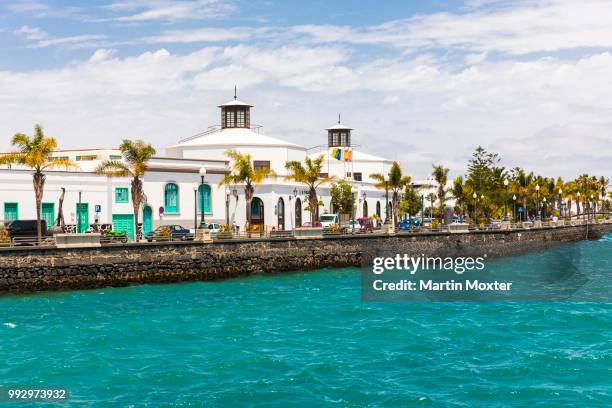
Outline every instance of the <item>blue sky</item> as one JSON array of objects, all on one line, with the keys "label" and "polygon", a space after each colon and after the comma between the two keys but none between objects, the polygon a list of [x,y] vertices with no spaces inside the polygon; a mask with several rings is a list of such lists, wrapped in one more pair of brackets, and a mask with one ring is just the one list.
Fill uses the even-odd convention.
[{"label": "blue sky", "polygon": [[432,163],[449,165],[452,177],[462,173],[472,150],[480,144],[501,154],[507,167],[519,165],[547,175],[573,176],[587,171],[612,177],[612,77],[612,3],[606,0],[528,0],[338,1],[148,0],[68,1],[46,0],[0,1],[0,135],[0,149],[6,149],[11,134],[28,131],[38,122],[66,148],[115,146],[124,138],[143,138],[154,143],[158,150],[218,122],[217,104],[231,97],[234,84],[238,85],[240,97],[256,105],[253,119],[264,126],[264,133],[308,146],[325,142],[325,129],[341,111],[345,121],[355,128],[354,140],[372,153],[401,161],[408,173],[420,178],[429,174]]}]

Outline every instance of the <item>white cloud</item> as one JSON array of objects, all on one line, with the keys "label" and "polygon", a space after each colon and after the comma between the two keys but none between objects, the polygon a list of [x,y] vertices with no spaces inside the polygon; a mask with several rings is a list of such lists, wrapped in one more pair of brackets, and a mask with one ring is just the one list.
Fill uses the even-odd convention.
[{"label": "white cloud", "polygon": [[579,2],[563,0],[541,0],[527,3],[519,2],[520,7],[507,7],[488,9],[477,9],[463,14],[447,13],[439,13],[415,16],[410,18],[392,21],[376,26],[362,28],[310,25],[294,27],[293,32],[310,36],[313,41],[325,43],[332,42],[379,45],[415,50],[429,48],[452,48],[480,52],[498,51],[513,54],[524,54],[543,51],[554,51],[584,47],[612,47],[612,3],[607,0],[583,0]]},{"label": "white cloud", "polygon": [[233,28],[229,29],[211,28],[201,28],[190,30],[169,30],[164,32],[159,35],[145,37],[139,40],[140,42],[157,44],[172,43],[214,42],[244,40],[251,38],[256,34],[260,34],[261,30],[246,28]]},{"label": "white cloud", "polygon": [[48,37],[48,33],[45,32],[39,28],[35,27],[31,27],[24,25],[18,29],[14,31],[14,34],[25,38],[29,40],[40,40],[44,39]]},{"label": "white cloud", "polygon": [[69,46],[79,48],[88,48],[92,46],[100,45],[100,40],[104,40],[108,37],[105,35],[99,35],[93,34],[89,35],[85,35],[79,35],[56,38],[46,39],[35,42],[37,43],[33,46],[36,48],[43,48],[53,46]]},{"label": "white cloud", "polygon": [[342,112],[344,121],[355,128],[354,140],[374,153],[401,160],[409,173],[421,178],[429,172],[432,161],[451,165],[453,176],[464,171],[465,162],[476,145],[481,144],[502,154],[506,165],[522,165],[545,173],[569,177],[586,171],[609,175],[612,158],[612,106],[608,100],[612,90],[612,55],[606,52],[598,53],[573,61],[545,57],[530,61],[484,61],[475,66],[457,68],[431,55],[414,58],[381,59],[355,64],[351,53],[341,47],[236,47],[208,47],[181,56],[164,49],[131,57],[119,57],[111,50],[99,49],[88,59],[61,69],[50,69],[31,72],[0,72],[0,105],[3,119],[0,123],[0,133],[6,135],[30,129],[34,121],[43,123],[64,147],[106,146],[115,144],[125,137],[144,137],[161,148],[218,122],[217,104],[231,97],[234,84],[238,84],[239,96],[256,105],[253,122],[263,124],[267,133],[309,146],[325,142],[324,128],[333,123],[338,111]]},{"label": "white cloud", "polygon": [[111,18],[113,20],[123,22],[141,22],[167,20],[165,21],[196,20],[211,19],[226,16],[235,10],[234,6],[222,0],[128,0],[126,1],[119,1],[111,4],[105,8],[115,12],[126,12],[127,14]]}]

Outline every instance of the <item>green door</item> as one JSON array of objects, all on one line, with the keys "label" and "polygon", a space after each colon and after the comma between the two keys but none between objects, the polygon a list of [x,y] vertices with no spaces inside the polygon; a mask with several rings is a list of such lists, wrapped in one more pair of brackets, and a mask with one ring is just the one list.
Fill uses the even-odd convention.
[{"label": "green door", "polygon": [[42,203],[41,212],[41,218],[46,221],[47,228],[50,228],[54,225],[55,217],[54,207],[54,203]]},{"label": "green door", "polygon": [[89,228],[89,214],[88,203],[77,203],[76,219],[77,227],[77,232],[82,233]]},{"label": "green door", "polygon": [[129,240],[134,240],[134,219],[133,214],[112,214],[113,231],[120,232],[126,232]]},{"label": "green door", "polygon": [[145,234],[152,231],[152,211],[151,207],[147,205],[147,206],[144,207],[143,212],[143,233]]},{"label": "green door", "polygon": [[18,219],[18,204],[13,202],[14,203],[12,203],[6,202],[8,203],[4,203],[4,221],[6,222],[16,220]]}]

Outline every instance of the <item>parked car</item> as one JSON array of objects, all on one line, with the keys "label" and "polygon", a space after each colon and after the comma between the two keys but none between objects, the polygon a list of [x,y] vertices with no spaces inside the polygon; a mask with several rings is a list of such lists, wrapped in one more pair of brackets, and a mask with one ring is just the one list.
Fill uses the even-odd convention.
[{"label": "parked car", "polygon": [[165,226],[160,226],[153,231],[146,234],[145,238],[148,242],[157,241],[168,241],[176,239],[179,239],[183,241],[194,240],[194,234],[190,230],[185,228],[180,225],[163,225]]},{"label": "parked car", "polygon": [[220,231],[221,225],[217,223],[211,223],[207,225],[207,229],[208,228],[210,233],[217,233]]},{"label": "parked car", "polygon": [[[10,221],[5,225],[8,230],[10,238],[24,239],[26,241],[29,239],[35,239],[38,237],[37,220],[14,220]],[[47,229],[46,221],[41,219],[41,228],[43,237],[50,235]]]},{"label": "parked car", "polygon": [[358,221],[360,228],[360,232],[374,232],[374,226],[373,222],[371,218],[364,217],[356,219]]},{"label": "parked car", "polygon": [[347,233],[352,233],[350,234],[358,233],[361,231],[361,227],[358,221],[356,220],[350,220],[347,225],[342,228],[342,232]]},{"label": "parked car", "polygon": [[420,227],[421,223],[419,219],[415,218],[409,220],[407,219],[403,220],[398,223],[398,228],[401,230],[409,230],[411,226],[414,227]]},{"label": "parked car", "polygon": [[340,218],[339,214],[322,214],[324,215],[320,215],[319,220],[323,228],[328,228],[332,225],[334,224],[338,226],[340,225]]}]

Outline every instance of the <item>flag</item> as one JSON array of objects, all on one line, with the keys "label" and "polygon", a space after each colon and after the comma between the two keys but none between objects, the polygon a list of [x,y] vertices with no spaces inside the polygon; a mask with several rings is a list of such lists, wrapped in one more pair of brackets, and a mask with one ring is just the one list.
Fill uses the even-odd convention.
[{"label": "flag", "polygon": [[337,160],[341,160],[342,156],[342,150],[338,148],[333,148],[331,154],[329,155]]},{"label": "flag", "polygon": [[344,161],[352,161],[352,149],[348,149],[348,148],[344,150]]}]

